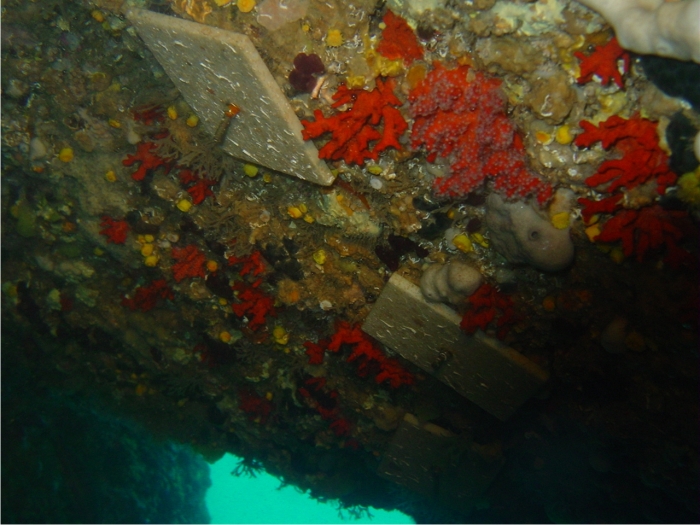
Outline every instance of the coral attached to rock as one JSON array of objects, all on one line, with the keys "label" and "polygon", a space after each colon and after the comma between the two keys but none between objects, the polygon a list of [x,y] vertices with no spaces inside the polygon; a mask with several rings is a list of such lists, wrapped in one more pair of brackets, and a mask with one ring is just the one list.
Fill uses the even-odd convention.
[{"label": "coral attached to rock", "polygon": [[205,272],[206,256],[194,244],[181,248],[174,247],[172,250],[172,256],[175,261],[172,268],[174,279],[179,282],[188,277],[205,277]]},{"label": "coral attached to rock", "polygon": [[602,242],[610,242],[621,241],[624,254],[628,257],[634,255],[640,263],[648,251],[666,247],[665,261],[673,267],[677,267],[684,263],[693,263],[693,257],[678,245],[679,241],[687,235],[689,223],[687,213],[683,211],[664,210],[660,205],[651,205],[638,210],[628,209],[622,210],[605,222],[602,230],[595,240]]},{"label": "coral attached to rock", "polygon": [[[623,84],[622,75],[626,73],[629,69],[630,58],[628,53],[621,48],[616,38],[612,38],[608,43],[602,46],[597,46],[593,52],[587,56],[579,50],[573,54],[581,60],[580,73],[577,83],[582,84],[588,82],[595,76],[599,78],[602,85],[608,85],[612,79],[618,87],[622,88]],[[622,66],[621,69],[617,63],[622,60]]]},{"label": "coral attached to rock", "polygon": [[152,142],[141,142],[137,147],[137,152],[134,154],[129,154],[122,162],[123,165],[129,167],[136,163],[140,163],[136,171],[131,176],[133,180],[140,181],[144,179],[149,172],[161,166],[168,166],[168,162],[154,153],[158,146]]},{"label": "coral attached to rock", "polygon": [[[325,117],[320,110],[314,111],[315,121],[304,120],[300,121],[304,127],[302,133],[304,140],[320,137],[328,132],[332,133],[332,139],[319,150],[319,158],[330,160],[343,160],[348,164],[363,165],[366,160],[376,160],[380,152],[391,147],[401,150],[399,138],[408,127],[403,117],[396,107],[401,106],[401,102],[393,92],[395,82],[391,79],[384,80],[377,78],[375,89],[371,91],[360,89],[349,89],[345,84],[341,85],[333,97],[335,101],[332,107],[337,108],[346,104],[351,104],[350,108],[330,117]],[[383,129],[381,133],[376,129],[383,122]]]},{"label": "coral attached to rock", "polygon": [[436,62],[432,71],[409,94],[410,112],[414,122],[411,132],[411,146],[415,149],[424,146],[428,153],[428,161],[434,161],[438,156],[450,159],[450,175],[435,180],[434,187],[435,195],[447,197],[463,197],[480,187],[485,179],[492,178],[495,189],[509,198],[515,198],[535,195],[540,203],[546,202],[552,195],[552,187],[530,172],[526,162],[526,155],[522,141],[514,125],[505,114],[505,99],[500,89],[501,81],[480,72],[475,72],[465,65],[449,70]]},{"label": "coral attached to rock", "polygon": [[416,35],[404,19],[396,15],[391,11],[387,11],[382,20],[386,26],[382,33],[382,39],[376,50],[383,56],[391,60],[397,60],[402,59],[406,65],[410,65],[414,60],[419,60],[423,58],[423,50],[418,41]]},{"label": "coral attached to rock", "polygon": [[602,147],[607,150],[613,147],[623,154],[622,158],[607,160],[600,165],[596,174],[586,179],[586,185],[593,188],[604,186],[606,192],[611,193],[620,188],[631,189],[650,180],[655,180],[660,194],[664,193],[666,188],[675,183],[677,176],[668,166],[668,156],[659,145],[656,123],[638,116],[627,120],[615,114],[597,126],[585,120],[580,123],[585,132],[576,137],[574,144],[580,147],[588,147],[597,142],[601,142]]},{"label": "coral attached to rock", "polygon": [[148,286],[141,286],[136,289],[132,297],[124,297],[121,304],[127,307],[132,311],[139,310],[146,313],[156,307],[161,300],[167,299],[173,301],[174,295],[164,278],[152,281]]},{"label": "coral attached to rock", "polygon": [[107,237],[107,243],[124,244],[130,228],[126,220],[117,220],[105,215],[102,219],[100,226],[102,227],[99,234]]},{"label": "coral attached to rock", "polygon": [[484,332],[492,321],[496,320],[497,335],[500,339],[504,338],[508,329],[508,325],[514,320],[515,314],[512,298],[500,292],[490,284],[485,283],[473,294],[469,298],[470,308],[465,313],[460,324],[460,328],[471,335],[479,328]]}]

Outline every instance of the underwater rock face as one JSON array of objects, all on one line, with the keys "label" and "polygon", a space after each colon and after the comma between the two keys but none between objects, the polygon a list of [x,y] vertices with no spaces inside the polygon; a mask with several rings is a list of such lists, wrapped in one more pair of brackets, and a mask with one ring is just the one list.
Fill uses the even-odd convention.
[{"label": "underwater rock face", "polygon": [[497,251],[513,264],[528,264],[542,271],[557,271],[565,269],[574,261],[574,248],[569,233],[569,228],[557,229],[530,204],[521,202],[507,203],[498,195],[492,193],[487,199],[487,211],[485,217],[485,224],[490,234],[490,239]]}]

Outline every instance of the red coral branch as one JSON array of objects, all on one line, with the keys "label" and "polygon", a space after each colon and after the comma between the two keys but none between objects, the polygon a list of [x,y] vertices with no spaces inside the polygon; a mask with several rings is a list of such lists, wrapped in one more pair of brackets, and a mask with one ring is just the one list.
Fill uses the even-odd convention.
[{"label": "red coral branch", "polygon": [[186,189],[192,198],[193,204],[198,205],[202,203],[206,198],[215,194],[211,191],[210,187],[216,184],[216,181],[204,178],[205,179],[200,179],[194,184]]},{"label": "red coral branch", "polygon": [[305,398],[308,405],[321,415],[322,419],[331,421],[329,427],[337,437],[348,436],[351,434],[352,426],[351,422],[345,418],[341,416],[338,406],[338,392],[334,390],[329,391],[325,389],[326,381],[324,377],[310,377],[304,382],[305,386],[298,388],[299,394]]},{"label": "red coral branch", "polygon": [[136,289],[132,298],[124,297],[121,304],[133,311],[138,310],[145,312],[149,311],[156,307],[159,302],[166,299],[170,300],[174,300],[174,294],[164,279],[153,280],[148,286],[141,286]]},{"label": "red coral branch", "polygon": [[402,17],[396,15],[391,11],[387,11],[383,19],[386,26],[382,33],[382,38],[376,50],[383,56],[391,60],[403,59],[405,65],[410,65],[414,60],[423,58],[423,51],[413,31],[407,23]]},{"label": "red coral branch", "polygon": [[551,186],[533,174],[527,166],[525,149],[514,125],[505,115],[505,99],[500,89],[500,81],[481,72],[470,71],[468,65],[449,70],[435,62],[434,68],[409,94],[410,112],[414,122],[411,132],[411,146],[415,149],[425,146],[429,161],[434,161],[437,156],[450,158],[450,175],[435,180],[433,188],[436,195],[457,198],[465,196],[480,187],[485,179],[493,177],[495,189],[509,198],[520,198],[533,194],[541,204],[550,199],[552,192]]},{"label": "red coral branch", "polygon": [[275,316],[276,313],[273,307],[274,303],[273,298],[265,294],[258,288],[262,281],[259,280],[251,285],[241,281],[235,283],[232,287],[235,292],[238,292],[236,297],[241,302],[232,304],[232,309],[236,316],[241,317],[245,316],[249,317],[248,326],[252,331],[255,331],[265,324],[267,315]]},{"label": "red coral branch", "polygon": [[[580,67],[580,76],[577,78],[579,85],[590,81],[595,74],[600,80],[602,85],[608,85],[612,79],[621,89],[623,85],[622,75],[627,73],[629,70],[630,59],[629,54],[620,47],[617,39],[613,37],[608,43],[602,46],[596,46],[595,50],[588,56],[579,51],[573,54],[582,61]],[[618,64],[622,60],[622,67]]]},{"label": "red coral branch", "polygon": [[174,279],[179,282],[188,277],[198,277],[205,278],[206,255],[193,244],[182,248],[172,247],[171,255],[176,260],[172,267]]},{"label": "red coral branch", "polygon": [[107,243],[124,244],[125,242],[130,228],[128,224],[125,220],[116,220],[106,215],[102,217],[100,225],[102,228],[99,233],[99,234],[107,237]]},{"label": "red coral branch", "polygon": [[215,195],[209,188],[218,182],[205,177],[201,177],[190,169],[182,169],[178,175],[180,181],[192,198],[193,204],[198,205],[202,203],[207,197]]},{"label": "red coral branch", "polygon": [[134,154],[129,154],[122,162],[123,165],[129,167],[138,162],[140,164],[136,171],[131,176],[133,180],[140,181],[145,178],[149,171],[156,169],[160,166],[164,166],[169,169],[169,164],[166,160],[159,157],[154,152],[157,146],[154,142],[140,142],[137,147],[137,152]]},{"label": "red coral branch", "polygon": [[667,251],[666,262],[675,267],[687,261],[690,255],[678,246],[677,242],[684,237],[685,233],[680,221],[687,220],[687,213],[683,211],[674,211],[666,210],[658,205],[652,205],[639,210],[627,209],[621,211],[604,223],[601,233],[595,240],[602,242],[610,242],[621,241],[624,254],[628,257],[634,254],[640,263],[648,251],[658,249],[665,246]]},{"label": "red coral branch", "polygon": [[477,291],[468,298],[471,308],[465,312],[459,327],[467,333],[472,334],[479,328],[484,332],[491,322],[496,318],[497,335],[499,339],[503,339],[507,332],[509,324],[513,322],[515,315],[512,298],[510,296],[503,294],[490,284],[486,283],[481,285]]},{"label": "red coral branch", "polygon": [[347,419],[343,418],[339,418],[331,422],[330,427],[336,436],[340,437],[345,436],[349,436],[351,433],[351,423]]},{"label": "red coral branch", "polygon": [[[408,127],[402,115],[396,108],[401,105],[401,101],[393,94],[394,82],[391,78],[385,81],[377,78],[375,90],[370,91],[359,89],[350,89],[342,83],[333,97],[335,101],[332,107],[337,108],[346,104],[351,104],[351,108],[326,118],[319,109],[314,112],[315,121],[302,120],[304,140],[320,137],[326,133],[331,133],[332,137],[319,151],[319,158],[331,160],[343,160],[348,164],[363,165],[366,160],[376,160],[379,153],[390,147],[401,149],[398,140]],[[381,134],[376,128],[383,121],[384,126]],[[372,141],[378,141],[373,146],[369,146]]]},{"label": "red coral branch", "polygon": [[258,251],[254,251],[249,256],[239,257],[233,255],[228,258],[229,265],[243,263],[243,266],[239,273],[240,276],[244,276],[248,274],[252,274],[252,276],[257,276],[265,271],[265,264],[262,258],[262,254]]},{"label": "red coral branch", "polygon": [[667,187],[675,183],[677,176],[668,166],[668,156],[659,146],[657,132],[657,123],[638,117],[624,119],[615,115],[596,126],[583,120],[580,124],[585,131],[575,138],[575,144],[580,147],[589,147],[599,140],[604,149],[614,148],[623,154],[623,158],[604,161],[593,176],[587,178],[585,182],[590,187],[598,187],[606,185],[605,190],[610,193],[622,188],[631,189],[652,180],[656,181],[658,193],[663,194]]},{"label": "red coral branch", "polygon": [[322,364],[324,359],[325,349],[323,344],[317,344],[310,341],[307,341],[302,344],[306,348],[305,352],[309,358],[309,364],[316,365]]},{"label": "red coral branch", "polygon": [[165,118],[165,109],[163,106],[155,105],[151,105],[147,106],[141,106],[132,110],[133,119],[138,122],[141,122],[148,126],[149,126],[157,122],[162,122]]},{"label": "red coral branch", "polygon": [[339,321],[336,325],[336,331],[327,342],[320,340],[318,344],[310,342],[304,343],[310,364],[322,364],[325,350],[332,352],[338,352],[343,345],[348,345],[352,348],[346,362],[357,362],[357,372],[360,377],[365,377],[373,374],[378,385],[387,380],[391,388],[397,388],[403,384],[410,385],[414,383],[414,377],[400,365],[399,361],[385,356],[378,346],[360,329],[359,325],[353,325],[344,321]]},{"label": "red coral branch", "polygon": [[238,391],[239,399],[239,409],[248,415],[249,421],[256,421],[262,424],[266,423],[274,407],[272,403],[267,399],[256,394],[256,392],[251,389],[241,389]]},{"label": "red coral branch", "polygon": [[613,195],[596,201],[591,199],[583,198],[578,199],[579,204],[583,205],[582,216],[585,222],[588,224],[593,216],[600,213],[607,213],[611,214],[622,208],[622,204],[624,197],[621,193],[617,193]]}]

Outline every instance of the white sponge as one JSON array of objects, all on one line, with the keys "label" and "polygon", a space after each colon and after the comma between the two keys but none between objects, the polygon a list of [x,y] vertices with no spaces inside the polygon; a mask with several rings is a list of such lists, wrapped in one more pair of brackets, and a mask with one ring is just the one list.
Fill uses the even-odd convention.
[{"label": "white sponge", "polygon": [[700,63],[700,0],[579,0],[579,2],[598,12],[613,26],[620,45],[624,48],[642,54],[651,54],[685,60],[692,60]]},{"label": "white sponge", "polygon": [[448,302],[454,304],[458,304],[477,290],[484,279],[478,269],[464,262],[453,260],[445,264],[434,263],[426,269],[421,277],[420,286],[421,291],[427,300],[433,302]]}]

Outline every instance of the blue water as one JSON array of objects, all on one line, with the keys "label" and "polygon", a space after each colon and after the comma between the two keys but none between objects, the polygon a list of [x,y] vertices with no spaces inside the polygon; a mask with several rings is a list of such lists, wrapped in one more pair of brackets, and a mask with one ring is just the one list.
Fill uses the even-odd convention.
[{"label": "blue water", "polygon": [[227,453],[222,459],[210,466],[212,485],[207,493],[206,500],[212,523],[283,523],[287,524],[304,523],[310,524],[325,523],[362,523],[411,524],[415,523],[412,518],[398,511],[391,512],[369,508],[371,518],[364,513],[357,519],[343,511],[344,518],[339,515],[337,504],[318,502],[291,486],[287,486],[279,490],[280,480],[262,471],[255,478],[243,475],[237,477],[231,474],[239,464],[240,458]]}]

